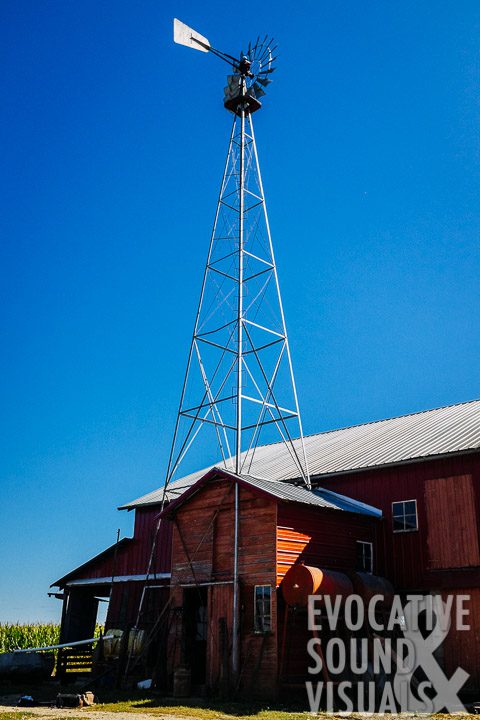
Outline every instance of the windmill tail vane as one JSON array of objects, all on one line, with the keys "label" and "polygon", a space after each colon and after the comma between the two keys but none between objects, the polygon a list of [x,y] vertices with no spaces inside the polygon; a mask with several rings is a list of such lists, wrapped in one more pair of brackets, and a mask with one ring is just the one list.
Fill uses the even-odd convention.
[{"label": "windmill tail vane", "polygon": [[270,75],[275,71],[273,64],[277,58],[274,54],[277,48],[272,39],[267,35],[262,39],[258,36],[255,44],[249,43],[246,53],[242,51],[238,58],[214,48],[205,37],[177,19],[174,19],[174,42],[205,52],[210,52],[226,62],[232,67],[233,73],[227,77],[227,85],[224,90],[224,106],[236,114],[240,113],[239,104],[243,103],[246,114],[254,112],[262,107],[259,99],[266,94],[265,89],[271,81]]},{"label": "windmill tail vane", "polygon": [[294,376],[252,119],[252,114],[261,107],[260,99],[271,81],[275,48],[272,39],[260,37],[236,58],[213,47],[206,38],[179,21],[174,19],[174,40],[178,43],[216,56],[228,63],[232,69],[225,88],[224,105],[234,115],[190,349],[167,472],[166,487],[174,477],[185,456],[200,434],[204,447],[209,430],[225,468],[234,472],[254,475],[261,460],[260,443],[279,442],[298,477],[310,488],[310,480]]}]

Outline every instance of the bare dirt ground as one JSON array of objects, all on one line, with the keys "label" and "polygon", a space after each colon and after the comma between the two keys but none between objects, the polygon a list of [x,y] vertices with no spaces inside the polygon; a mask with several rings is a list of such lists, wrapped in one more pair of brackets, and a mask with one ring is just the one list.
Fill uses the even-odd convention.
[{"label": "bare dirt ground", "polygon": [[[9,713],[14,713],[20,717],[34,715],[46,720],[50,719],[55,720],[59,718],[81,718],[90,720],[152,720],[152,713],[126,712],[97,711],[90,709],[77,708],[73,709],[68,708],[44,707],[18,707],[14,705],[1,704],[0,709],[0,719],[2,714]],[[186,720],[185,716],[162,715],[162,719],[167,720]]]},{"label": "bare dirt ground", "polygon": [[[83,718],[83,720],[152,720],[155,716],[164,720],[190,720],[187,715],[174,715],[160,713],[156,715],[155,713],[100,711],[89,708],[78,708],[74,709],[49,707],[19,707],[4,703],[8,699],[0,696],[0,720],[2,716],[8,714],[10,720],[14,714],[21,720],[22,716],[29,720],[33,715],[46,720],[59,720],[59,718]],[[349,716],[327,716],[333,720],[344,720],[348,718],[352,720],[387,720],[411,720],[415,718],[423,720],[431,719],[446,720],[450,718],[457,720],[461,718],[472,720],[475,716],[462,713],[451,715],[431,715],[408,713],[400,715],[374,715],[367,713],[356,713]],[[326,715],[320,714],[319,717],[325,719]],[[309,713],[305,713],[306,718],[311,717]],[[191,720],[199,719],[192,715]]]}]

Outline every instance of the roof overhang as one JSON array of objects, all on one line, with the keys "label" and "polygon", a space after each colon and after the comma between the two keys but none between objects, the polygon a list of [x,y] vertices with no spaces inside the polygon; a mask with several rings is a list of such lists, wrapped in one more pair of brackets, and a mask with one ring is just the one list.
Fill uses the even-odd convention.
[{"label": "roof overhang", "polygon": [[79,578],[81,579],[67,581],[64,587],[78,587],[101,586],[109,586],[120,583],[131,582],[144,582],[148,580],[149,582],[153,583],[170,579],[171,575],[170,573],[151,573],[149,574],[140,574],[105,577]]}]

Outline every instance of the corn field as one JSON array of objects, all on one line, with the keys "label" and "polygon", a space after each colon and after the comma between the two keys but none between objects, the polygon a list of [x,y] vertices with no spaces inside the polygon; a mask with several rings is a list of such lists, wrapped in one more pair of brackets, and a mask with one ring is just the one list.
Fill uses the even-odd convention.
[{"label": "corn field", "polygon": [[[18,624],[0,623],[0,653],[6,652],[10,652],[16,649],[24,649],[32,647],[38,647],[54,645],[59,643],[60,625],[51,623],[43,624],[38,623],[28,624]],[[99,635],[103,630],[103,626],[97,625],[96,627],[95,636]]]}]

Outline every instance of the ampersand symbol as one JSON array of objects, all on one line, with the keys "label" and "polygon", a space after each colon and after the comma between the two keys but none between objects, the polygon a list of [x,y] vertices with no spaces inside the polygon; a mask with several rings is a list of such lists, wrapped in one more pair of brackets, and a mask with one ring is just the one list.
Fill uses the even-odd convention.
[{"label": "ampersand symbol", "polygon": [[[447,607],[440,595],[420,598],[417,602],[408,602],[404,608],[404,615],[406,627],[403,633],[415,657],[408,657],[408,662],[398,669],[394,681],[394,692],[403,712],[426,712],[425,701],[418,698],[412,691],[412,682],[416,668],[420,667],[427,676],[436,695],[431,699],[429,712],[436,713],[445,708],[451,713],[461,711],[466,712],[457,694],[470,675],[461,668],[457,668],[449,680],[445,674],[434,656],[434,652],[443,642],[448,633],[450,626],[450,619],[443,610]],[[418,628],[418,617],[422,611],[432,611],[432,618],[435,624],[428,636],[424,637]],[[448,617],[448,625],[443,628],[440,618]]]}]

